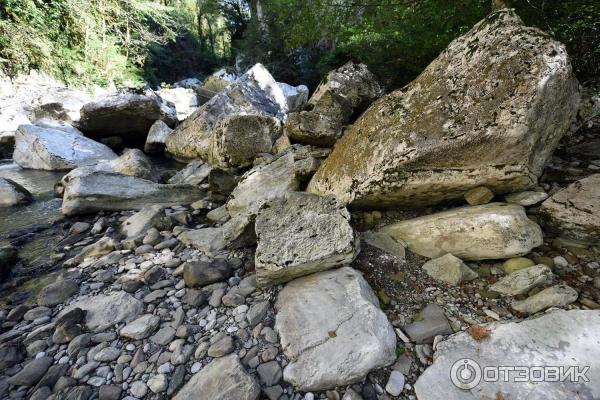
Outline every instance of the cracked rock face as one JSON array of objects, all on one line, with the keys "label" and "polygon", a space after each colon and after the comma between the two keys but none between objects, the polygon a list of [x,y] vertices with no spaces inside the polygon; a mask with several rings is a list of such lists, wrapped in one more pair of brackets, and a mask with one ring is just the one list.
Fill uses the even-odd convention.
[{"label": "cracked rock face", "polygon": [[339,269],[321,272],[297,279],[287,284],[279,294],[276,305],[277,313],[275,327],[280,336],[283,351],[290,361],[283,373],[284,380],[304,391],[321,390],[349,384],[362,379],[369,371],[391,364],[395,359],[396,339],[393,328],[380,308],[377,298],[360,273],[349,267],[344,267]]},{"label": "cracked rock face", "polygon": [[33,125],[21,125],[15,135],[15,149],[13,155],[13,160],[23,168],[43,170],[70,170],[82,166],[91,165],[104,160],[111,160],[117,158],[116,154],[106,146],[78,134],[50,128],[45,128]]},{"label": "cracked rock face", "polygon": [[397,240],[403,240],[411,251],[426,257],[433,258],[439,257],[449,253],[464,260],[502,259],[516,257],[524,255],[543,243],[542,231],[539,226],[528,218],[523,207],[517,205],[501,203],[492,203],[484,205],[469,207],[463,207],[400,222],[381,228],[381,231],[388,234]]},{"label": "cracked rock face", "polygon": [[412,83],[374,103],[346,133],[311,181],[308,190],[318,194],[333,194],[341,201],[361,207],[423,206],[461,197],[472,188],[485,185],[495,193],[513,192],[533,186],[563,134],[568,131],[576,115],[579,103],[578,85],[569,63],[565,47],[537,29],[526,27],[513,11],[506,9],[491,14],[463,36],[456,39]]},{"label": "cracked rock face", "polygon": [[598,243],[600,239],[600,174],[595,174],[578,181],[553,195],[542,204],[540,211],[542,225],[551,232],[572,240],[588,244]]},{"label": "cracked rock face", "polygon": [[262,286],[286,282],[298,277],[350,263],[359,252],[359,240],[349,223],[350,215],[345,206],[332,197],[324,197],[295,191],[283,197],[274,199],[264,204],[259,211],[256,222],[256,231],[258,244],[255,257],[257,283]]},{"label": "cracked rock face", "polygon": [[[436,400],[456,400],[497,399],[499,391],[504,399],[541,399],[556,400],[581,398],[590,399],[600,398],[600,369],[594,368],[600,355],[600,334],[597,328],[600,323],[600,311],[571,310],[550,312],[538,318],[520,322],[496,323],[486,326],[491,331],[489,338],[477,343],[467,332],[457,334],[438,344],[434,357],[434,362],[419,378],[415,385],[417,399]],[[581,380],[577,383],[567,382],[514,382],[514,373],[509,381],[487,382],[483,380],[471,390],[461,390],[450,381],[450,372],[454,363],[466,357],[478,363],[480,367],[494,366],[592,366],[587,373],[588,383]]]}]

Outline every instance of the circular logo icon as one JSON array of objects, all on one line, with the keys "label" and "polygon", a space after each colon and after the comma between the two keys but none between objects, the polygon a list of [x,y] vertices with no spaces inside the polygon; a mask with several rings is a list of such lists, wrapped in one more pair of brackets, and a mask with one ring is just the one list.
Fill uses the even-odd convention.
[{"label": "circular logo icon", "polygon": [[482,376],[482,372],[478,363],[471,359],[466,358],[458,360],[454,363],[451,369],[450,376],[452,383],[459,388],[465,390],[469,390],[474,388],[480,383]]}]

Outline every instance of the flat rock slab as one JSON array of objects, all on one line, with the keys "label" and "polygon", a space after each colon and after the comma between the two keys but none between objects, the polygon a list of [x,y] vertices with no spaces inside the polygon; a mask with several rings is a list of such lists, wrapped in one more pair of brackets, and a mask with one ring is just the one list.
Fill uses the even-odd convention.
[{"label": "flat rock slab", "polygon": [[156,329],[160,324],[160,317],[151,314],[147,314],[140,317],[129,323],[122,328],[119,333],[121,336],[129,338],[135,340],[140,340],[145,338],[151,335]]},{"label": "flat rock slab", "polygon": [[[491,332],[490,337],[477,343],[467,332],[457,334],[438,344],[433,363],[419,378],[414,386],[418,400],[442,400],[497,399],[500,392],[504,399],[560,400],[569,399],[593,399],[600,398],[600,368],[596,368],[600,357],[600,311],[571,310],[551,312],[538,318],[518,322],[502,323],[494,323],[486,326]],[[591,366],[587,372],[588,382],[543,382],[537,381],[515,382],[516,373],[511,373],[509,381],[488,382],[481,380],[479,384],[467,391],[459,388],[450,381],[452,367],[458,360],[470,359],[477,363],[480,368],[502,366],[547,367]]]},{"label": "flat rock slab", "polygon": [[600,239],[600,174],[595,174],[576,182],[553,195],[543,203],[540,209],[541,223],[548,230],[565,238],[588,244],[598,243]]},{"label": "flat rock slab", "polygon": [[61,313],[62,315],[75,308],[80,308],[86,312],[85,325],[91,331],[96,332],[100,332],[118,323],[132,321],[142,314],[144,307],[143,302],[123,291],[119,291],[108,295],[99,295],[83,298],[65,308]]},{"label": "flat rock slab", "polygon": [[452,334],[453,332],[445,315],[443,308],[436,304],[428,304],[423,311],[420,319],[402,328],[407,333],[411,340],[418,344],[433,343],[435,336]]},{"label": "flat rock slab", "polygon": [[511,307],[515,310],[524,314],[533,314],[544,310],[551,307],[563,307],[577,300],[578,296],[578,292],[565,284],[560,284],[545,289],[538,293],[521,301],[516,301],[512,303]]},{"label": "flat rock slab", "polygon": [[423,265],[423,269],[433,278],[451,285],[456,285],[465,280],[471,280],[477,278],[478,274],[472,270],[461,260],[451,254],[446,254],[446,255],[433,259]]},{"label": "flat rock slab", "polygon": [[205,197],[205,192],[200,188],[190,185],[181,185],[159,184],[147,180],[115,173],[101,172],[97,172],[79,177],[70,180],[64,191],[62,212],[66,215],[93,213],[103,210],[140,210],[146,206],[154,204],[166,206],[189,204]]},{"label": "flat rock slab", "polygon": [[449,253],[459,258],[467,260],[501,259],[521,256],[528,253],[534,248],[541,245],[543,241],[541,228],[528,218],[523,207],[514,204],[498,203],[493,203],[484,205],[458,208],[409,220],[403,221],[381,228],[382,232],[386,233],[398,240],[406,242],[410,250],[425,257],[436,258]]},{"label": "flat rock slab", "polygon": [[260,387],[254,378],[247,373],[236,355],[234,354],[220,358],[214,360],[209,364],[189,379],[183,388],[172,398],[175,400],[186,400],[190,399],[205,400],[257,400],[260,394]]},{"label": "flat rock slab", "polygon": [[75,281],[68,279],[60,280],[44,287],[39,293],[37,299],[38,305],[43,306],[51,307],[62,303],[71,296],[79,291],[79,285]]},{"label": "flat rock slab", "polygon": [[0,207],[6,207],[23,204],[27,204],[33,201],[33,197],[29,191],[22,186],[11,179],[5,178],[0,177]]},{"label": "flat rock slab", "polygon": [[351,263],[359,252],[359,239],[349,223],[350,215],[345,206],[332,197],[325,197],[299,192],[295,192],[268,202],[261,207],[256,220],[256,229],[258,246],[255,255],[256,278],[259,285],[264,286],[285,282],[304,275]]},{"label": "flat rock slab", "polygon": [[551,282],[553,274],[548,266],[542,264],[539,264],[519,270],[499,279],[495,284],[491,285],[489,289],[493,291],[507,295],[514,296],[526,293],[533,288]]},{"label": "flat rock slab", "polygon": [[353,383],[363,379],[370,371],[390,364],[395,360],[396,338],[393,328],[379,307],[377,297],[359,272],[349,267],[316,273],[289,282],[279,294],[275,308],[279,311],[276,316],[275,329],[279,334],[283,351],[290,361],[284,370],[283,379],[303,391],[312,391],[328,389]]},{"label": "flat rock slab", "polygon": [[56,129],[46,128],[33,125],[21,125],[15,135],[15,149],[13,155],[13,160],[23,168],[43,170],[70,170],[82,166],[92,165],[98,162],[117,158],[116,154],[106,146],[81,135]]}]

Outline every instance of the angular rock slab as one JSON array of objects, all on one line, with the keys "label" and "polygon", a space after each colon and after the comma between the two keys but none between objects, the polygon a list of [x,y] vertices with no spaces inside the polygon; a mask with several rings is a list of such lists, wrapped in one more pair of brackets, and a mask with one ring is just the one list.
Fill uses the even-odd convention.
[{"label": "angular rock slab", "polygon": [[[600,357],[600,311],[573,310],[550,312],[538,318],[519,322],[495,323],[486,326],[491,330],[490,337],[478,343],[466,332],[457,334],[438,344],[434,357],[434,363],[420,376],[415,385],[416,397],[421,400],[465,400],[496,399],[499,391],[505,399],[559,400],[568,399],[591,399],[600,398],[600,368],[596,368]],[[482,368],[489,366],[522,366],[527,367],[542,366],[592,366],[587,373],[590,382],[514,382],[515,375],[511,374],[510,381],[487,382],[483,380],[471,390],[461,390],[451,382],[450,375],[453,364],[462,359],[472,359]]]},{"label": "angular rock slab", "polygon": [[205,400],[257,400],[260,394],[260,387],[254,378],[247,373],[241,364],[237,355],[234,354],[215,359],[205,367],[193,376],[173,398],[173,400],[186,400],[190,399]]},{"label": "angular rock slab", "polygon": [[515,301],[510,305],[513,309],[524,314],[533,314],[544,310],[551,307],[562,307],[567,305],[576,301],[579,295],[576,290],[565,284],[559,284],[545,289],[540,292],[521,301]]},{"label": "angular rock slab", "polygon": [[433,278],[451,285],[457,285],[465,280],[471,280],[477,278],[478,274],[472,270],[461,260],[451,254],[446,254],[446,255],[433,259],[425,263],[422,268]]},{"label": "angular rock slab", "polygon": [[73,178],[65,188],[62,207],[62,212],[66,215],[72,215],[96,212],[102,210],[139,210],[148,205],[154,204],[166,206],[189,204],[205,197],[205,191],[191,185],[182,185],[160,184],[139,178],[113,173],[99,172]]},{"label": "angular rock slab", "polygon": [[10,179],[0,177],[0,207],[8,207],[23,204],[27,204],[33,201],[33,197],[29,191],[19,184]]},{"label": "angular rock slab", "polygon": [[290,281],[295,278],[350,263],[354,260],[359,250],[359,238],[350,225],[350,214],[342,204],[332,197],[323,197],[301,192],[293,192],[265,203],[261,208],[256,219],[257,249],[255,255],[256,282],[263,287]]},{"label": "angular rock slab", "polygon": [[162,120],[158,120],[151,126],[144,146],[144,151],[148,154],[158,154],[163,152],[165,147],[165,143],[166,139],[173,130],[164,122]]},{"label": "angular rock slab", "polygon": [[541,224],[551,232],[572,240],[584,243],[594,244],[600,242],[600,174],[595,174],[578,181],[553,195],[543,203],[540,209]]},{"label": "angular rock slab", "polygon": [[64,315],[69,311],[75,308],[80,308],[86,312],[85,325],[90,331],[97,332],[101,332],[109,327],[122,322],[129,322],[137,318],[143,312],[144,308],[143,302],[123,291],[119,291],[108,295],[99,295],[83,298],[65,308],[60,315]]},{"label": "angular rock slab", "polygon": [[114,136],[121,136],[125,139],[132,139],[145,141],[151,126],[158,120],[164,121],[167,125],[172,126],[177,122],[176,110],[168,105],[159,97],[155,95],[145,95],[130,93],[121,93],[109,96],[104,99],[86,104],[81,109],[81,117],[78,126],[83,132],[94,137],[100,138]]},{"label": "angular rock slab", "polygon": [[465,260],[503,259],[525,255],[534,248],[541,245],[543,241],[541,228],[527,217],[524,208],[517,205],[501,203],[492,203],[484,205],[458,208],[409,220],[403,221],[381,228],[382,231],[397,239],[405,241],[410,250],[425,257],[436,258],[448,253]]},{"label": "angular rock slab", "polygon": [[303,391],[322,390],[353,383],[362,379],[372,370],[391,364],[395,360],[396,340],[394,330],[379,306],[377,297],[359,272],[349,267],[321,272],[297,279],[287,284],[279,294],[276,305],[277,311],[275,329],[279,334],[283,351],[290,361],[284,370],[283,379]]},{"label": "angular rock slab", "polygon": [[538,29],[526,27],[513,10],[505,9],[491,14],[449,45],[413,82],[374,103],[345,134],[309,184],[308,191],[319,194],[334,194],[340,201],[362,207],[423,206],[461,197],[472,188],[484,185],[497,194],[522,190],[534,186],[547,160],[576,116],[579,103],[578,85],[569,62],[565,47]]},{"label": "angular rock slab", "polygon": [[507,295],[514,296],[526,293],[533,288],[551,282],[553,274],[548,266],[541,264],[539,264],[516,271],[500,279],[495,283],[489,287],[489,290]]},{"label": "angular rock slab", "polygon": [[116,154],[106,146],[78,134],[50,128],[45,128],[33,125],[21,125],[15,135],[15,149],[13,155],[13,160],[23,168],[45,170],[70,170],[82,166],[91,165],[104,160],[111,160],[117,158]]},{"label": "angular rock slab", "polygon": [[282,90],[265,67],[260,64],[256,64],[242,76],[208,101],[197,110],[180,125],[167,137],[166,144],[167,152],[176,159],[182,161],[190,161],[196,158],[208,159],[214,127],[224,118],[237,114],[255,114],[276,117],[280,119],[284,116],[287,106],[286,98]]},{"label": "angular rock slab", "polygon": [[262,204],[269,199],[280,197],[290,192],[300,190],[302,182],[307,181],[317,168],[320,162],[318,152],[313,151],[308,147],[296,145],[290,148],[271,161],[253,168],[243,175],[240,181],[233,191],[226,205],[228,212],[233,216],[245,211],[252,213],[256,213]]}]

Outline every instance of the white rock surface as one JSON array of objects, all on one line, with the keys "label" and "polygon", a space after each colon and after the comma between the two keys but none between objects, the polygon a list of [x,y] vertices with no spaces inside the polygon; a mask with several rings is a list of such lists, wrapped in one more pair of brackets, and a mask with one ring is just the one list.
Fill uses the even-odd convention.
[{"label": "white rock surface", "polygon": [[283,379],[303,391],[311,391],[328,389],[353,383],[362,379],[372,370],[391,364],[395,360],[396,340],[394,331],[386,316],[381,310],[377,298],[360,273],[349,267],[344,267],[339,269],[321,272],[300,278],[288,283],[279,294],[275,308],[279,311],[276,316],[275,329],[279,334],[283,351],[290,361],[284,370]]}]

